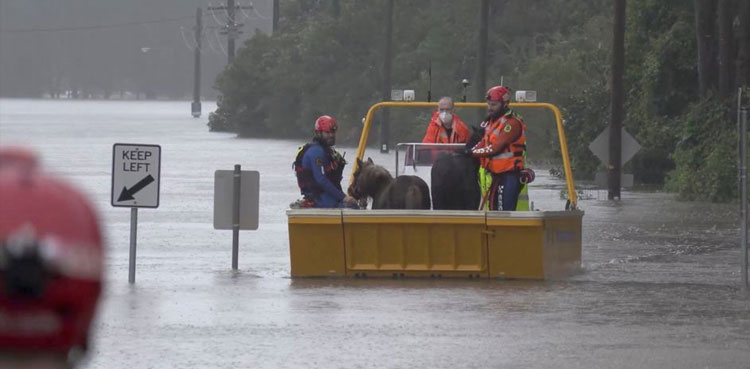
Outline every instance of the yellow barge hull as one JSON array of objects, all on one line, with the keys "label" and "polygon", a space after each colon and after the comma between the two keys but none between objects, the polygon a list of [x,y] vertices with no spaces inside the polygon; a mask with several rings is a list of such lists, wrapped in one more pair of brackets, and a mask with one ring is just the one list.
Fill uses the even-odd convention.
[{"label": "yellow barge hull", "polygon": [[292,277],[398,277],[544,279],[562,277],[579,272],[581,260],[581,235],[583,211],[491,211],[386,210],[313,209],[287,210],[289,231],[291,270]]}]

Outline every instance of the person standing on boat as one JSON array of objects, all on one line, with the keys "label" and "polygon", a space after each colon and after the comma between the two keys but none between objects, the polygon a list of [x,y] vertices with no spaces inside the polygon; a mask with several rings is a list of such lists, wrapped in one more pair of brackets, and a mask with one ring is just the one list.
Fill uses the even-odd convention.
[{"label": "person standing on boat", "polygon": [[445,96],[438,101],[438,109],[434,112],[428,125],[426,133],[421,143],[438,143],[442,144],[455,143],[466,143],[471,135],[471,132],[466,125],[455,112],[453,98]]},{"label": "person standing on boat", "polygon": [[524,168],[524,160],[526,149],[526,127],[520,118],[509,108],[510,96],[510,89],[504,86],[496,86],[489,89],[486,96],[488,107],[488,116],[481,125],[485,128],[485,134],[481,141],[471,150],[471,155],[479,159],[482,168],[486,171],[491,173],[492,180],[489,188],[482,202],[489,204],[489,210],[516,210],[517,201],[521,190],[521,172]]}]

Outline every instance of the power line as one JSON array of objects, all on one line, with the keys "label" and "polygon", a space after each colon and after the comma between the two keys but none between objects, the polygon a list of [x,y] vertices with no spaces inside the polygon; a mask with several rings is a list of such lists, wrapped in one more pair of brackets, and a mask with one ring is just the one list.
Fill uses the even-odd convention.
[{"label": "power line", "polygon": [[119,28],[140,25],[173,22],[188,19],[194,19],[194,15],[175,18],[166,18],[162,19],[145,21],[124,23],[117,24],[103,25],[80,26],[72,27],[46,28],[15,29],[0,30],[0,33],[20,33],[43,32],[57,32],[68,31],[91,30],[96,29]]},{"label": "power line", "polygon": [[189,42],[186,37],[184,33],[184,27],[180,26],[180,33],[183,41],[185,45],[190,51],[194,51],[196,46]]}]

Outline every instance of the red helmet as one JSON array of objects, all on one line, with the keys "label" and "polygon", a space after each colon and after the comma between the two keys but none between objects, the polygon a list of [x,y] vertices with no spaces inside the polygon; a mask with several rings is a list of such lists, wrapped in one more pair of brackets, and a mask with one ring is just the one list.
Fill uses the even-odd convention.
[{"label": "red helmet", "polygon": [[338,129],[337,120],[327,115],[323,115],[316,119],[314,127],[314,132],[334,132]]},{"label": "red helmet", "polygon": [[[35,169],[26,167],[0,165],[0,258],[0,348],[21,352],[56,352],[67,353],[74,348],[85,349],[89,330],[102,287],[103,259],[103,243],[97,218],[89,202],[77,191],[67,184]],[[8,149],[0,149],[0,162],[6,161]]]},{"label": "red helmet", "polygon": [[491,101],[498,101],[509,102],[511,95],[511,90],[504,86],[494,86],[488,90],[486,96],[486,100]]}]

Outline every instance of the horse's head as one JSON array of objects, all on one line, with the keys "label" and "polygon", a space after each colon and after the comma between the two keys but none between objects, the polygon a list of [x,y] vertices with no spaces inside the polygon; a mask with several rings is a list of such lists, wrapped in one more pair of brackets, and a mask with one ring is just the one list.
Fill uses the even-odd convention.
[{"label": "horse's head", "polygon": [[390,183],[393,179],[388,170],[381,166],[375,164],[370,157],[367,161],[357,160],[357,169],[354,173],[352,182],[347,190],[348,194],[356,199],[360,199],[374,196],[376,192],[386,184]]},{"label": "horse's head", "polygon": [[367,171],[367,167],[374,165],[374,162],[369,157],[366,162],[358,158],[356,160],[357,164],[357,168],[353,175],[353,179],[349,186],[347,190],[347,194],[357,199],[360,199],[366,195],[362,193],[362,189],[360,183],[360,178],[362,177],[362,173]]}]

